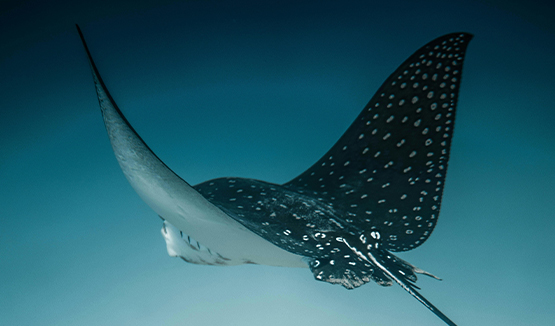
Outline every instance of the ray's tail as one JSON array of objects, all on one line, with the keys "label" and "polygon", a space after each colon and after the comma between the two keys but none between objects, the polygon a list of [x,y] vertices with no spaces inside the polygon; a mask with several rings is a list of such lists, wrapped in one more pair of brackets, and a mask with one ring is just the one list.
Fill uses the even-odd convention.
[{"label": "ray's tail", "polygon": [[[392,257],[389,259],[384,259],[373,254],[371,250],[368,253],[368,257],[371,263],[376,266],[386,275],[397,283],[406,291],[414,297],[431,311],[448,325],[453,326],[458,326],[452,321],[430,302],[416,290],[417,286],[412,283],[414,281],[407,275],[412,275],[416,281],[414,273],[420,273],[439,279],[431,274],[425,272],[390,254],[386,256]],[[412,270],[413,273],[409,274],[405,273],[399,267],[400,263],[405,269],[409,266],[413,267]]]},{"label": "ray's tail", "polygon": [[416,290],[420,288],[414,284],[417,280],[416,274],[421,274],[429,276],[438,280],[442,279],[413,265],[397,257],[386,250],[379,247],[378,242],[368,245],[366,254],[355,248],[345,239],[341,241],[361,259],[378,268],[373,272],[382,279],[393,280],[442,320],[449,326],[458,326]]}]

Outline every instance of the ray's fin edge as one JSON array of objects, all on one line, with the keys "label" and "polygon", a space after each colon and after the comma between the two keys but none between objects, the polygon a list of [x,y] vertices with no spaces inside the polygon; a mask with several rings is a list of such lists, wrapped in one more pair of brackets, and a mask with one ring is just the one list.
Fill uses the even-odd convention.
[{"label": "ray's fin edge", "polygon": [[[83,34],[78,24],[75,24],[78,33],[83,45],[92,71],[94,84],[100,87],[111,105],[121,120],[125,123],[127,127],[134,135],[144,148],[148,151],[168,170],[179,179],[186,184],[190,186],[187,182],[176,173],[167,166],[146,143],[136,131],[119,108],[115,101],[112,97],[101,76],[99,72],[93,59]],[[98,100],[100,105],[103,116],[105,116],[104,107],[102,103],[101,96],[98,89],[96,91]]]}]

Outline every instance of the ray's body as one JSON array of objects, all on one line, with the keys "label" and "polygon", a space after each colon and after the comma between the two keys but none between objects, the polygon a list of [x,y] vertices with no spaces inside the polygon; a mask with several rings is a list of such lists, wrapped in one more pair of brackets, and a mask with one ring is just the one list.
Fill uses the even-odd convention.
[{"label": "ray's body", "polygon": [[464,56],[471,34],[453,33],[435,39],[414,53],[387,79],[346,132],[330,150],[308,170],[283,185],[245,178],[218,178],[192,187],[167,167],[148,147],[130,125],[111,97],[98,72],[79,28],[77,26],[88,56],[104,121],[116,157],[127,179],[140,196],[164,221],[162,232],[166,240],[169,254],[197,264],[232,265],[247,263],[292,267],[309,267],[317,280],[338,284],[351,289],[372,281],[384,286],[397,283],[449,325],[456,325],[416,291],[416,273],[432,275],[395,256],[391,252],[411,250],[419,246],[429,237],[437,222],[447,167]]}]

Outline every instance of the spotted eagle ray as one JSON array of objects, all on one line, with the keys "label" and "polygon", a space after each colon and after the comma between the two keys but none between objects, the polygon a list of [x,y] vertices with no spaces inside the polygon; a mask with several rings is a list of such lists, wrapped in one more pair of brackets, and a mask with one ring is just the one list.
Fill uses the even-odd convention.
[{"label": "spotted eagle ray", "polygon": [[400,65],[381,86],[350,127],[323,157],[307,170],[287,183],[280,185],[252,179],[232,177],[215,179],[191,186],[166,166],[150,149],[125,118],[108,91],[92,58],[78,25],[78,31],[88,57],[104,122],[114,153],[128,181],[139,195],[163,220],[162,233],[166,241],[168,253],[191,263],[210,265],[235,265],[247,263],[291,267],[308,267],[316,279],[352,289],[372,281],[382,286],[390,286],[394,281],[449,325],[456,325],[416,290],[417,273],[440,279],[390,253],[412,250],[426,241],[437,224],[446,173],[465,51],[473,35],[466,33],[453,33],[442,36],[423,46]]}]

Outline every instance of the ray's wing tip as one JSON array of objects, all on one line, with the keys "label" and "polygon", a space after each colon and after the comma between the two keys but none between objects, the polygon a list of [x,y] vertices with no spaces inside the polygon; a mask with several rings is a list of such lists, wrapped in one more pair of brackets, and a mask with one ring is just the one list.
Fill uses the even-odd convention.
[{"label": "ray's wing tip", "polygon": [[451,34],[458,34],[463,35],[467,37],[472,37],[475,35],[469,32],[461,31],[459,32],[455,32]]},{"label": "ray's wing tip", "polygon": [[467,32],[459,32],[461,33],[457,33],[467,39],[467,43],[468,42],[473,39],[475,35],[471,33]]},{"label": "ray's wing tip", "polygon": [[464,41],[465,39],[464,47],[466,47],[470,41],[474,38],[475,35],[473,33],[465,32],[455,32],[453,33],[445,35],[447,36],[454,37],[452,36],[461,37]]},{"label": "ray's wing tip", "polygon": [[84,37],[81,30],[79,25],[76,23],[75,22],[75,26],[78,33],[81,39],[84,40]]},{"label": "ray's wing tip", "polygon": [[466,48],[469,42],[473,39],[474,35],[474,34],[467,32],[453,32],[451,33],[445,34],[434,39],[424,46],[425,47],[429,46],[433,44],[436,44],[443,41],[448,41],[446,40],[453,41],[450,39],[460,39],[462,42],[459,43],[459,47]]},{"label": "ray's wing tip", "polygon": [[474,34],[467,32],[462,31],[458,32],[454,32],[446,34],[443,36],[441,37],[450,37],[457,36],[466,38],[470,39],[474,37]]}]

